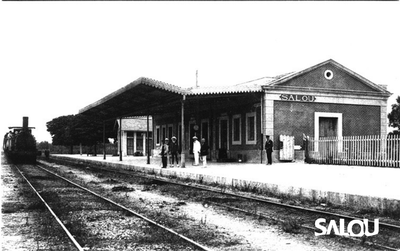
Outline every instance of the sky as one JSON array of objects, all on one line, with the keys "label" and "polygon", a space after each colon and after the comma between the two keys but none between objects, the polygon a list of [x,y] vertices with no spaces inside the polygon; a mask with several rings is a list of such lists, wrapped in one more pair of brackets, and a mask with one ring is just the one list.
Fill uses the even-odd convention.
[{"label": "sky", "polygon": [[10,126],[21,126],[23,116],[29,116],[29,124],[36,128],[33,132],[38,142],[51,140],[45,124],[58,116],[76,114],[84,107],[141,77],[148,77],[182,87],[195,86],[197,69],[199,84],[204,86],[237,84],[262,77],[271,76],[302,70],[327,60],[332,59],[373,82],[387,86],[392,95],[388,102],[388,112],[400,92],[400,34],[400,5],[396,2],[170,2],[105,2],[85,2],[0,2],[0,43],[1,129],[5,134]]}]

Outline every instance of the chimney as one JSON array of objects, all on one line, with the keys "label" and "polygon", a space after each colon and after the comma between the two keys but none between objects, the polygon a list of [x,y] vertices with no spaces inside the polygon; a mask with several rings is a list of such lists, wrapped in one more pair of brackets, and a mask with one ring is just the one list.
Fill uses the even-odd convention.
[{"label": "chimney", "polygon": [[23,117],[23,131],[27,131],[28,129],[28,122],[29,118],[27,117]]}]

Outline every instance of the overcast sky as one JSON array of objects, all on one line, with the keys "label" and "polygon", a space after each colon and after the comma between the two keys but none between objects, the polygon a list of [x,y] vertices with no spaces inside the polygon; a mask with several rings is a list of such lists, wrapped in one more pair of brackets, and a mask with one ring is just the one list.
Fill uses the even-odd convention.
[{"label": "overcast sky", "polygon": [[400,5],[395,2],[223,2],[0,2],[0,74],[2,115],[0,128],[5,134],[8,126],[21,125],[23,116],[29,116],[37,141],[52,141],[46,129],[46,122],[63,115],[77,114],[79,110],[142,76],[184,87],[195,86],[196,69],[199,71],[199,84],[204,86],[235,84],[266,76],[274,76],[289,72],[302,70],[327,60],[332,59],[377,84],[388,85],[388,90],[395,94],[389,99],[388,110],[400,93],[400,35]]}]

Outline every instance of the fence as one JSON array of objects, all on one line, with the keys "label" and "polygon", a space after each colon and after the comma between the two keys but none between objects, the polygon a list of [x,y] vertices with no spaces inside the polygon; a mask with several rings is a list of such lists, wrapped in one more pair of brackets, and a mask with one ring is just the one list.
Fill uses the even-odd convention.
[{"label": "fence", "polygon": [[307,137],[305,141],[306,153],[306,162],[311,163],[329,164],[350,165],[400,167],[400,135],[391,135],[389,136],[363,136],[331,137],[321,138],[317,140],[311,137]]},{"label": "fence", "polygon": [[[94,147],[82,146],[82,148],[78,145],[72,147],[72,153],[71,152],[71,147],[69,146],[53,145],[48,146],[49,149],[51,154],[72,154],[79,154],[81,150],[82,149],[82,154],[93,154],[94,152]],[[114,154],[118,153],[118,149],[116,145],[112,144],[106,144],[106,154]],[[103,154],[103,144],[98,144],[100,145],[97,145],[96,153],[99,155]],[[44,149],[38,148],[38,150],[44,152]]]}]

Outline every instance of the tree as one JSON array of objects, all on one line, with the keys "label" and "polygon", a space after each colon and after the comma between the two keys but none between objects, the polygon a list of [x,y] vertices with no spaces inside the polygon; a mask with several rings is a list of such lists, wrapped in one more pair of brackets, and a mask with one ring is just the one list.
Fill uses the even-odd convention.
[{"label": "tree", "polygon": [[49,142],[45,141],[43,141],[37,144],[37,149],[44,149],[42,150],[46,149],[50,149],[50,145]]},{"label": "tree", "polygon": [[392,104],[392,110],[388,115],[389,122],[389,126],[392,127],[397,128],[397,130],[393,132],[395,133],[393,134],[398,134],[400,130],[400,96],[398,96],[396,100],[397,104]]},{"label": "tree", "polygon": [[[71,115],[58,117],[47,123],[47,131],[49,131],[52,136],[53,145],[67,145],[71,147],[70,150],[72,154],[73,145],[77,145],[82,144],[86,146],[94,146],[96,147],[98,143],[103,141],[103,121],[102,121],[95,117],[87,116],[80,114],[76,115]],[[106,127],[106,142],[108,142],[108,138],[114,135],[112,125],[111,127],[109,122]]]},{"label": "tree", "polygon": [[55,145],[61,145],[70,146],[71,152],[72,153],[73,146],[75,142],[75,128],[74,122],[75,116],[73,115],[69,115],[65,116],[61,116],[52,120],[52,121],[47,122],[47,131],[51,134],[52,138],[52,144]]}]

